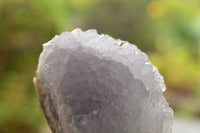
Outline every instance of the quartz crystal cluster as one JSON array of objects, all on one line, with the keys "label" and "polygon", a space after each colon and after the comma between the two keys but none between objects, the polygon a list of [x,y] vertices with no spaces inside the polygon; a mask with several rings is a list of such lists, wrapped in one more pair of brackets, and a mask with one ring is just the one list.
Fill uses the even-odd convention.
[{"label": "quartz crystal cluster", "polygon": [[65,32],[60,35],[56,36],[50,41],[43,45],[43,50],[39,58],[39,63],[36,76],[34,80],[35,85],[40,104],[49,125],[53,133],[172,133],[172,128],[173,112],[166,101],[162,93],[166,89],[163,78],[159,73],[156,67],[153,66],[145,53],[141,52],[136,46],[120,39],[114,39],[107,35],[99,34],[94,30],[83,31],[79,29],[76,29],[71,32]]}]

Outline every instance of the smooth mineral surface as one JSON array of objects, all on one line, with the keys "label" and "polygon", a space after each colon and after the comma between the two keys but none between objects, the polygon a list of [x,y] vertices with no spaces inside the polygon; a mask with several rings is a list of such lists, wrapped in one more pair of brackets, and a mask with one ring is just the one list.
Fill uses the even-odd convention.
[{"label": "smooth mineral surface", "polygon": [[58,36],[56,36],[50,41],[43,45],[43,51],[40,56],[37,74],[34,80],[40,104],[53,133],[172,133],[172,126],[173,112],[166,101],[162,93],[166,89],[163,78],[155,67],[151,63],[146,55],[142,52],[134,45],[128,42],[117,39],[117,40],[107,35],[99,34],[94,30],[83,31],[79,29],[76,29],[71,32],[65,32]]}]

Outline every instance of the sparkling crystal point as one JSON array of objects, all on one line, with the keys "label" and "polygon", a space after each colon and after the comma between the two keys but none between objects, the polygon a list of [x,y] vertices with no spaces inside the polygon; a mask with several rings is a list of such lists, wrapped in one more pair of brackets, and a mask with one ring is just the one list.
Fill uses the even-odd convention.
[{"label": "sparkling crystal point", "polygon": [[40,56],[37,74],[34,80],[35,85],[40,104],[46,118],[53,133],[172,133],[172,128],[173,112],[166,101],[162,93],[166,89],[163,78],[159,73],[156,67],[153,66],[145,53],[141,52],[136,46],[120,39],[114,39],[108,35],[98,34],[96,30],[83,31],[79,29],[76,29],[71,32],[65,32],[58,36],[56,36],[50,41],[43,45],[43,50]]}]

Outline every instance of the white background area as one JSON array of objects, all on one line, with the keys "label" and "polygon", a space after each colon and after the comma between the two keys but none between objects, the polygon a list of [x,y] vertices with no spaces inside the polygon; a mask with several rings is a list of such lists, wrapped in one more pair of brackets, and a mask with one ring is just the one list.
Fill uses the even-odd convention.
[{"label": "white background area", "polygon": [[173,133],[200,133],[200,120],[184,119],[177,118],[177,120],[175,117],[173,127]]}]

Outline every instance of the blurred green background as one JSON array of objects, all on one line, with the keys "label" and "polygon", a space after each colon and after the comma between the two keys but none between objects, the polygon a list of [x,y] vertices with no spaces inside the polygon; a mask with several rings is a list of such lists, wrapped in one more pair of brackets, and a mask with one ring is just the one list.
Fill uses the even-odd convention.
[{"label": "blurred green background", "polygon": [[130,41],[138,46],[142,51],[146,52],[154,65],[157,66],[161,74],[164,75],[166,84],[168,89],[165,93],[166,98],[175,111],[175,116],[200,118],[200,0],[159,0],[155,1],[149,0],[1,0],[0,3],[0,133],[37,133],[42,132],[46,124],[44,117],[38,105],[38,102],[32,81],[37,66],[39,54],[42,50],[42,44],[51,39],[54,35],[59,34],[64,31],[70,31],[77,27],[84,30],[92,28],[97,29],[99,33],[105,33],[117,38]]}]

